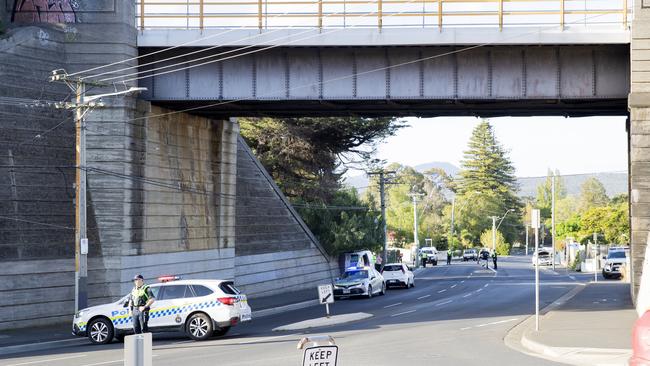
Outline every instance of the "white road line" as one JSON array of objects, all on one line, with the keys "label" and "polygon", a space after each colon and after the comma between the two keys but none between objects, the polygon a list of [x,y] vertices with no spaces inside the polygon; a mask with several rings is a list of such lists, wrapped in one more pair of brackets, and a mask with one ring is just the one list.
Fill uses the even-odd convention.
[{"label": "white road line", "polygon": [[576,278],[574,276],[570,275],[569,274],[569,278],[575,281],[576,281]]},{"label": "white road line", "polygon": [[444,289],[439,291],[438,292],[438,293],[442,293],[448,290]]},{"label": "white road line", "polygon": [[456,284],[455,284],[450,287],[453,288],[454,288],[458,285]]},{"label": "white road line", "polygon": [[447,300],[447,301],[440,303],[439,303],[434,306],[440,306],[451,303],[454,301],[452,300]]},{"label": "white road line", "polygon": [[85,357],[87,355],[83,354],[81,355],[77,355],[64,357],[56,358],[52,358],[40,360],[13,364],[7,365],[10,366],[14,366],[27,365],[41,363],[50,362],[69,359]]},{"label": "white road line", "polygon": [[465,327],[463,328],[459,329],[462,331],[471,329],[473,327]]},{"label": "white road line", "polygon": [[484,289],[482,288],[479,289],[474,292],[478,292],[477,293],[482,291]]},{"label": "white road line", "polygon": [[482,327],[491,325],[495,325],[505,323],[512,322],[518,320],[518,318],[514,318],[505,320],[499,321],[497,321],[489,323],[477,325],[476,327]]},{"label": "white road line", "polygon": [[249,344],[259,342],[266,342],[270,340],[283,338],[288,337],[296,336],[296,334],[288,334],[290,335],[286,335],[271,337],[264,337],[253,340],[235,343],[238,345]]},{"label": "white road line", "polygon": [[473,294],[469,293],[463,296],[463,298],[464,298],[468,297],[472,295]]},{"label": "white road line", "polygon": [[488,267],[486,268],[492,271],[496,274],[498,272],[492,268]]},{"label": "white road line", "polygon": [[398,302],[400,303],[397,303],[385,306],[382,308],[388,308],[400,305],[402,304],[402,302]]},{"label": "white road line", "polygon": [[96,363],[88,364],[83,365],[85,366],[94,366],[110,364],[115,363],[121,363],[125,360],[121,359],[120,360],[108,361]]},{"label": "white road line", "polygon": [[428,294],[430,295],[425,295],[417,298],[418,300],[430,297],[432,295]]},{"label": "white road line", "polygon": [[391,317],[394,317],[410,313],[417,311],[415,310],[411,310],[409,311],[402,312],[395,314],[391,315]]},{"label": "white road line", "polygon": [[483,288],[488,287],[489,284],[485,284],[484,286],[485,287]]},{"label": "white road line", "polygon": [[461,284],[465,282],[465,280],[463,280],[460,282]]}]

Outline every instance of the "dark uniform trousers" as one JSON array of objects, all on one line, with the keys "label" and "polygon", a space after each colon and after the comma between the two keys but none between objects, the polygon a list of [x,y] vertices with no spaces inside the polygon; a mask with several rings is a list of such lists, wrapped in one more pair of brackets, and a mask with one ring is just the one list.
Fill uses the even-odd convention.
[{"label": "dark uniform trousers", "polygon": [[134,307],[132,311],[132,320],[134,332],[135,334],[139,334],[148,332],[148,324],[149,312],[148,310],[140,311],[138,307]]}]

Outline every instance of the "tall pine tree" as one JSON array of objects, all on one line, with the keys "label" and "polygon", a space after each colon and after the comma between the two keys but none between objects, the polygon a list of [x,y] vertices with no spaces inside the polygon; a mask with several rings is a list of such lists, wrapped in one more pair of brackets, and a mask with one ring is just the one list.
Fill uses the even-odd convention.
[{"label": "tall pine tree", "polygon": [[459,200],[471,202],[469,210],[474,217],[472,222],[468,222],[469,227],[476,241],[484,229],[491,228],[492,223],[489,216],[502,216],[509,208],[515,211],[509,213],[499,230],[503,233],[507,241],[511,243],[517,239],[521,225],[521,210],[523,206],[520,199],[516,194],[518,187],[515,170],[504,149],[496,139],[492,126],[485,119],[474,129],[468,145],[468,149],[464,154],[458,187]]}]

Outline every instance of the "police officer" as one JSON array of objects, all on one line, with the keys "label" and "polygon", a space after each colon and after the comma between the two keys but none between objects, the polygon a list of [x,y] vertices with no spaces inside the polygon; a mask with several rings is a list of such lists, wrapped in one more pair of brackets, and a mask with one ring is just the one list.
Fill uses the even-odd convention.
[{"label": "police officer", "polygon": [[138,274],[133,279],[134,285],[129,298],[129,305],[131,312],[134,333],[137,334],[148,332],[148,322],[150,306],[154,303],[155,299],[153,294],[149,286],[144,284],[144,280],[142,275]]},{"label": "police officer", "polygon": [[495,271],[497,268],[497,254],[496,250],[493,250],[492,255],[493,264]]},{"label": "police officer", "polygon": [[426,267],[426,265],[428,257],[426,252],[422,251],[421,252],[421,257],[422,267]]},{"label": "police officer", "polygon": [[452,260],[452,255],[451,250],[450,248],[447,252],[447,265],[450,265]]}]

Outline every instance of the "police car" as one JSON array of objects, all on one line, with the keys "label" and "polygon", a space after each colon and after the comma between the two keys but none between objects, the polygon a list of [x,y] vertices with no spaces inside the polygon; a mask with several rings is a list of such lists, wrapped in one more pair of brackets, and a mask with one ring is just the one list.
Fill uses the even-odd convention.
[{"label": "police car", "polygon": [[365,296],[371,298],[374,294],[385,295],[386,285],[383,276],[372,267],[368,266],[362,267],[349,267],[334,283],[334,297],[337,298],[353,296]]},{"label": "police car", "polygon": [[[251,320],[251,309],[248,304],[246,295],[240,293],[232,281],[216,280],[182,280],[177,276],[165,276],[158,279],[162,282],[149,285],[156,300],[150,309],[148,327],[151,332],[170,331],[183,331],[193,340],[205,340],[212,336],[225,335],[232,326]],[[133,332],[130,311],[128,307],[129,294],[114,303],[90,307],[79,311],[74,315],[72,330],[75,336],[87,336],[94,344],[107,344],[115,338],[122,340],[124,336]]]}]

